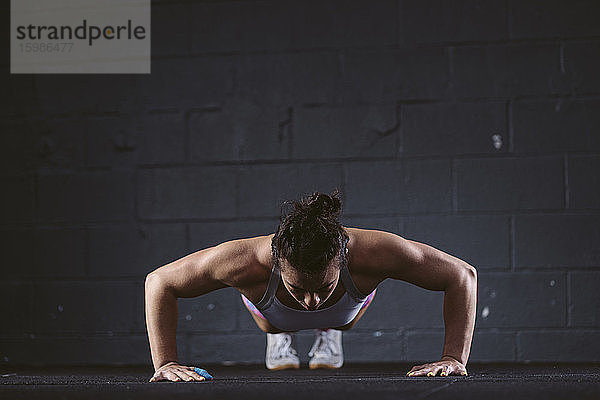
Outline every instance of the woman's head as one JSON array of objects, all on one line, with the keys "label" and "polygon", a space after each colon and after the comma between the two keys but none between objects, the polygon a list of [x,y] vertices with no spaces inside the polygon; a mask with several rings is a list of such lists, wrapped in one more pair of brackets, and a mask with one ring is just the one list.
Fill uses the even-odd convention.
[{"label": "woman's head", "polygon": [[[272,249],[274,258],[279,264],[283,281],[286,287],[294,297],[306,307],[310,309],[312,305],[316,307],[324,302],[334,290],[339,276],[339,267],[342,260],[341,250],[348,237],[345,231],[339,222],[341,207],[340,193],[336,189],[331,195],[315,192],[298,200],[293,200],[284,202],[278,228],[272,240]],[[286,212],[282,211],[286,205],[292,205],[291,209]]]}]

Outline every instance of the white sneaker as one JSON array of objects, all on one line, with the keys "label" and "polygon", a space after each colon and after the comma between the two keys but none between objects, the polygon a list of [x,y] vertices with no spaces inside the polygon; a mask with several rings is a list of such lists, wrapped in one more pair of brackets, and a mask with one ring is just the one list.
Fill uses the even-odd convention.
[{"label": "white sneaker", "polygon": [[326,368],[341,368],[343,364],[342,331],[333,329],[324,330],[316,329],[315,332],[316,336],[315,341],[308,355],[312,357],[309,362],[309,369]]},{"label": "white sneaker", "polygon": [[279,333],[275,334],[267,333],[266,363],[266,367],[271,370],[278,370],[294,368],[294,369],[298,369],[300,365],[300,361],[296,351],[292,346],[293,338],[293,333]]}]

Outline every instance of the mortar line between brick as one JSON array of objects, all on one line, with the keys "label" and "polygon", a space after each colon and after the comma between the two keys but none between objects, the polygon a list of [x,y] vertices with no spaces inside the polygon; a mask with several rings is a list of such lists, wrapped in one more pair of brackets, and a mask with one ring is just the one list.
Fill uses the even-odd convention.
[{"label": "mortar line between brick", "polygon": [[[454,46],[450,46],[447,48],[449,77],[450,82],[454,87],[456,83],[455,71],[454,58]],[[456,99],[453,100],[456,101]]]},{"label": "mortar line between brick", "polygon": [[404,136],[403,117],[404,107],[401,102],[396,102],[396,123],[397,131],[395,137],[395,155],[394,159],[397,160],[404,155]]},{"label": "mortar line between brick", "polygon": [[240,176],[243,172],[243,166],[239,166],[236,168],[235,181],[235,194],[234,192],[235,198],[235,208],[234,212],[235,216],[234,220],[239,220],[240,214],[241,203],[240,194]]},{"label": "mortar line between brick", "polygon": [[520,352],[521,354],[520,347],[520,338],[519,331],[517,330],[513,333],[514,337],[514,359],[515,361],[519,361],[520,359]]},{"label": "mortar line between brick", "polygon": [[457,165],[457,161],[453,157],[451,164],[451,169],[452,191],[452,214],[454,215],[458,214],[458,188]]},{"label": "mortar line between brick", "polygon": [[509,218],[509,238],[510,270],[516,273],[516,250],[515,252],[516,245],[515,240],[516,236],[515,227],[515,216],[511,215]]},{"label": "mortar line between brick", "polygon": [[511,16],[512,9],[511,6],[511,0],[506,0],[505,5],[506,3],[506,22],[505,20],[506,25],[507,39],[509,41],[511,40],[513,35],[512,36]]},{"label": "mortar line between brick", "polygon": [[565,209],[569,209],[570,207],[570,192],[568,176],[569,175],[568,170],[568,156],[566,153],[564,156],[564,167],[563,171],[564,175],[564,197]]},{"label": "mortar line between brick", "polygon": [[400,6],[400,0],[395,1],[395,20],[396,20],[394,36],[395,42],[395,46],[399,47],[401,42],[400,37],[400,31],[399,27],[405,25],[401,25],[402,23],[400,12],[401,7]]},{"label": "mortar line between brick", "polygon": [[288,116],[289,120],[288,129],[288,159],[292,160],[293,154],[293,149],[294,127],[294,108],[289,106],[288,111]]},{"label": "mortar line between brick", "polygon": [[186,252],[191,252],[191,228],[189,223],[185,223],[185,242]]},{"label": "mortar line between brick", "polygon": [[571,327],[573,326],[572,322],[571,307],[571,272],[567,270],[566,275],[566,319],[566,325],[567,327]]},{"label": "mortar line between brick", "polygon": [[346,164],[342,161],[340,164],[340,176],[341,182],[340,187],[344,202],[347,202],[348,198],[347,197],[347,193],[346,189],[347,189],[346,181],[347,177]]},{"label": "mortar line between brick", "polygon": [[513,107],[514,103],[512,99],[507,100],[506,116],[507,120],[507,125],[509,144],[509,150],[508,148],[509,153],[514,153],[514,136],[513,113]]},{"label": "mortar line between brick", "polygon": [[561,75],[566,75],[565,65],[564,48],[564,41],[560,41],[559,48],[560,56],[559,54],[560,69]]},{"label": "mortar line between brick", "polygon": [[188,111],[184,111],[184,165],[190,162],[191,160],[190,149],[190,142],[189,121],[191,114],[191,110],[186,110]]}]

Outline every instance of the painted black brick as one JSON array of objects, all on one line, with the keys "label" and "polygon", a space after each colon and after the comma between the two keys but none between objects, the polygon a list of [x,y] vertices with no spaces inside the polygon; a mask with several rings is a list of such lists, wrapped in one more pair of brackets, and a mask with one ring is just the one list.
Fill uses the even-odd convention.
[{"label": "painted black brick", "polygon": [[34,329],[36,333],[62,333],[119,332],[131,332],[136,329],[140,311],[138,305],[137,297],[138,293],[134,284],[127,282],[77,282],[61,281],[59,282],[42,282],[35,284],[34,307]]},{"label": "painted black brick", "polygon": [[11,119],[2,117],[0,120],[0,170],[5,174],[17,174],[34,168],[35,164],[35,141],[33,133],[33,128],[28,120],[19,118]]},{"label": "painted black brick", "polygon": [[159,267],[183,256],[186,251],[186,239],[185,226],[181,224],[136,224],[122,224],[92,227],[88,228],[89,243],[88,248],[88,274],[92,277],[119,277],[130,276],[142,279],[150,272]]},{"label": "painted black brick", "polygon": [[[408,155],[438,155],[483,154],[494,154],[504,152],[508,149],[508,135],[506,129],[506,105],[502,102],[472,102],[474,103],[430,104],[423,104],[403,105],[401,114],[402,128],[402,153]],[[494,135],[500,135],[502,146],[495,147]]]},{"label": "painted black brick", "polygon": [[470,357],[469,358],[470,361],[486,362],[512,362],[516,361],[516,335],[512,333],[507,333],[500,330],[483,331],[476,329],[473,335]]},{"label": "painted black brick", "polygon": [[236,189],[236,172],[234,167],[192,167],[149,169],[139,170],[137,180],[137,199],[139,216],[143,218],[219,218],[234,217],[236,213],[235,205]]},{"label": "painted black brick", "polygon": [[[33,114],[38,114],[40,110],[39,104],[30,100],[36,96],[36,80],[33,74],[14,75],[10,74],[10,68],[2,66],[0,69],[0,85],[3,89],[3,95],[0,99],[0,116],[5,117],[27,117]],[[9,52],[0,57],[0,64],[9,63]],[[7,14],[3,16],[5,21],[9,21],[11,17]],[[7,30],[5,38],[7,39],[7,46],[9,37],[7,25]]]},{"label": "painted black brick", "polygon": [[141,117],[89,117],[87,121],[87,165],[92,167],[129,166],[137,164],[157,164],[180,163],[185,162],[184,120],[181,113],[166,113],[148,114]]},{"label": "painted black brick", "polygon": [[600,332],[594,331],[565,330],[557,331],[540,330],[534,331],[519,332],[517,337],[518,347],[518,361],[551,362],[595,362],[600,361]]},{"label": "painted black brick", "polygon": [[410,213],[423,213],[450,212],[452,209],[452,167],[451,160],[442,159],[436,160],[427,160],[414,159],[406,161],[405,173],[401,187],[402,197],[405,201],[406,207],[406,211]]},{"label": "painted black brick", "polygon": [[600,4],[593,0],[577,0],[569,2],[542,2],[535,0],[510,0],[510,21],[511,39],[536,38],[563,38],[580,37],[600,35],[600,26],[597,22],[596,16],[600,13]]},{"label": "painted black brick", "polygon": [[569,306],[570,310],[570,322],[571,326],[582,327],[600,327],[600,271],[592,271],[588,272],[570,272],[570,289],[571,297]]},{"label": "painted black brick", "polygon": [[557,99],[542,101],[518,101],[514,103],[513,119],[514,135],[514,152],[542,153],[586,151],[600,151],[600,137],[597,133],[600,129],[600,100],[571,100]]},{"label": "painted black brick", "polygon": [[[34,157],[36,167],[49,169],[58,168],[68,168],[75,169],[83,167],[86,162],[85,134],[86,130],[86,122],[84,118],[76,116],[69,118],[37,118],[29,121],[30,129],[33,134],[34,142],[31,151]],[[27,137],[29,132],[21,132]]]},{"label": "painted black brick", "polygon": [[31,175],[21,175],[19,176],[6,176],[0,178],[0,186],[3,192],[9,194],[1,197],[0,202],[0,220],[2,224],[21,223],[31,223],[34,219],[34,177]]},{"label": "painted black brick", "polygon": [[405,236],[411,239],[426,243],[459,258],[480,269],[509,269],[509,218],[504,216],[489,216],[479,215],[477,216],[423,216],[405,218]]},{"label": "painted black brick", "polygon": [[343,53],[342,66],[344,84],[342,89],[344,101],[351,103],[377,103],[411,99],[436,99],[443,98],[446,94],[450,83],[449,79],[449,60],[447,51],[440,47],[417,47],[417,48],[373,50],[369,49],[361,50],[350,50]]},{"label": "painted black brick", "polygon": [[346,213],[354,214],[359,213],[363,214],[366,213],[372,214],[379,213],[393,213],[398,212],[402,198],[401,187],[401,183],[403,175],[403,166],[398,162],[379,161],[381,162],[362,162],[348,163],[344,165],[345,184],[346,200],[344,209]]},{"label": "painted black brick", "polygon": [[0,334],[4,335],[11,333],[24,333],[31,332],[33,328],[32,308],[33,302],[33,288],[31,284],[26,282],[18,283],[14,283],[0,282],[0,312],[2,316],[2,324],[0,328]]},{"label": "painted black brick", "polygon": [[438,361],[442,355],[444,342],[444,337],[443,330],[436,332],[417,330],[410,330],[405,334],[406,346],[406,359],[415,362],[419,362],[423,361],[428,363]]},{"label": "painted black brick", "polygon": [[554,268],[597,267],[600,263],[600,253],[597,248],[600,241],[600,216],[590,215],[540,215],[538,216],[516,216],[515,221],[515,260],[516,268],[530,268],[535,267]]},{"label": "painted black brick", "polygon": [[[192,13],[191,11],[192,7],[190,3],[177,4],[177,3],[152,4],[151,17],[152,36],[151,39],[151,52],[152,56],[162,56],[185,55],[190,53],[193,34],[191,35],[193,23]],[[197,27],[202,28],[203,25],[198,24]]]},{"label": "painted black brick", "polygon": [[280,204],[285,200],[297,198],[305,194],[312,194],[313,190],[329,193],[336,188],[341,188],[341,169],[338,164],[330,163],[322,164],[298,164],[264,165],[247,166],[240,168],[239,177],[239,196],[240,200],[239,209],[240,215],[246,217],[278,217],[280,213]]},{"label": "painted black brick", "polygon": [[569,156],[568,162],[569,208],[576,209],[600,209],[600,156]]},{"label": "painted black brick", "polygon": [[383,157],[393,157],[396,153],[396,144],[398,132],[397,106],[393,104],[388,105],[347,107],[319,107],[301,108],[295,113],[293,158]]},{"label": "painted black brick", "polygon": [[[396,330],[379,330],[367,332],[361,332],[347,331],[343,332],[343,340],[344,360],[348,362],[392,362],[406,359],[404,350],[405,346],[404,331],[400,329]],[[311,346],[313,341],[310,341]]]},{"label": "painted black brick", "polygon": [[189,115],[188,120],[190,142],[189,146],[192,162],[202,162],[242,160],[287,159],[290,136],[290,130],[285,127],[290,116],[288,109],[265,106],[239,98],[238,101],[227,102],[222,110],[209,110],[194,112]]},{"label": "painted black brick", "polygon": [[[151,365],[150,351],[147,337],[143,335],[98,335],[94,336],[71,334],[54,336],[50,335],[28,335],[24,337],[5,337],[0,340],[0,365],[75,366],[106,365]],[[151,375],[149,370],[148,380]]]},{"label": "painted black brick", "polygon": [[416,328],[443,327],[443,292],[427,290],[403,281],[388,279],[379,285],[373,301],[364,315],[352,329],[361,330],[400,329],[409,327]]},{"label": "painted black brick", "polygon": [[458,207],[459,211],[561,209],[564,205],[563,174],[563,162],[561,158],[544,157],[540,158],[465,159],[456,161]]},{"label": "painted black brick", "polygon": [[[472,341],[470,354],[468,362],[510,362],[515,361],[515,335],[508,333],[489,331],[483,332],[475,330]],[[426,362],[434,362],[439,360],[442,354],[444,342],[444,336],[443,332],[437,333],[418,331],[420,330],[409,330],[406,334],[407,350],[406,359],[411,360],[422,360]],[[470,370],[467,363],[467,371]]]},{"label": "painted black brick", "polygon": [[233,89],[234,67],[231,57],[223,56],[209,56],[204,57],[180,58],[175,59],[169,58],[159,58],[152,60],[152,74],[139,75],[138,96],[132,96],[136,101],[136,107],[148,110],[163,109],[185,109],[195,107],[212,107],[219,106]]},{"label": "painted black brick", "polygon": [[524,95],[538,95],[560,93],[566,91],[560,69],[560,53],[558,45],[548,44],[516,44],[500,45],[491,44],[483,46],[458,47],[454,51],[454,64],[456,84],[455,92],[458,97],[506,97]]},{"label": "painted black brick", "polygon": [[22,227],[18,228],[4,228],[0,230],[0,240],[4,265],[2,279],[4,280],[12,278],[28,276],[33,274],[35,261],[34,254],[32,250],[32,243],[34,243],[34,232],[33,228],[27,227]]},{"label": "painted black brick", "polygon": [[190,11],[194,29],[187,31],[191,41],[191,45],[193,53],[254,51],[261,50],[277,50],[290,48],[293,30],[292,19],[293,12],[288,2],[268,1],[266,2],[224,2],[192,3]]},{"label": "painted black brick", "polygon": [[33,248],[29,250],[33,253],[35,259],[31,273],[34,277],[50,277],[54,278],[83,277],[86,273],[86,234],[85,229],[77,227],[65,227],[57,228],[51,227],[45,228],[38,225],[34,233]]},{"label": "painted black brick", "polygon": [[[37,74],[35,80],[36,94],[38,111],[45,115],[119,112],[123,115],[139,108],[139,76],[124,74]],[[154,74],[155,64],[153,60],[152,69]],[[154,97],[162,98],[154,93]]]},{"label": "painted black brick", "polygon": [[236,302],[241,302],[239,292],[233,288],[227,288],[208,293],[204,295],[194,298],[178,299],[179,310],[178,317],[178,332],[209,332],[213,333],[224,332],[232,332],[236,330],[237,317],[236,308]]},{"label": "painted black brick", "polygon": [[236,95],[266,106],[289,107],[303,104],[332,103],[339,101],[340,95],[339,57],[334,51],[313,51],[308,52],[273,54],[248,54],[235,57],[235,87]]},{"label": "painted black brick", "polygon": [[133,213],[134,198],[132,173],[128,171],[89,171],[91,172],[59,173],[43,172],[38,174],[37,181],[38,196],[36,206],[38,220],[46,222],[81,222],[122,220],[130,217]]},{"label": "painted black brick", "polygon": [[180,356],[180,359],[188,360],[193,365],[201,365],[205,363],[221,363],[229,361],[255,364],[264,362],[266,343],[266,335],[260,331],[253,334],[200,334],[190,335],[188,339],[189,343],[189,353],[184,356]]},{"label": "painted black brick", "polygon": [[572,92],[578,94],[596,94],[600,93],[600,76],[596,73],[600,68],[600,41],[599,40],[589,41],[576,42],[565,44],[564,55],[565,68],[568,78],[569,86]]},{"label": "painted black brick", "polygon": [[480,328],[535,327],[561,327],[566,326],[566,279],[565,274],[557,272],[513,273],[501,273],[479,272],[478,277],[478,297],[476,327]]},{"label": "painted black brick", "polygon": [[335,0],[324,2],[298,2],[292,7],[293,33],[293,41],[294,47],[303,48],[326,47],[350,47],[395,45],[396,41],[396,30],[397,26],[396,15],[396,1],[388,0],[373,2],[365,0],[355,1]]},{"label": "painted black brick", "polygon": [[452,205],[452,190],[451,165],[449,160],[409,160],[405,162],[364,162],[346,163],[345,168],[347,201],[345,210],[349,213],[418,213],[451,211]]},{"label": "painted black brick", "polygon": [[224,242],[239,239],[272,234],[276,229],[279,222],[278,218],[272,218],[268,220],[255,220],[245,221],[241,220],[231,221],[221,221],[215,222],[209,221],[190,224],[190,245],[192,250],[202,249],[214,246]]},{"label": "painted black brick", "polygon": [[423,43],[489,41],[503,40],[507,38],[506,17],[506,2],[498,2],[482,3],[476,0],[462,0],[450,2],[439,0],[416,1],[412,0],[400,0],[398,4],[399,8],[398,28],[400,44]]}]

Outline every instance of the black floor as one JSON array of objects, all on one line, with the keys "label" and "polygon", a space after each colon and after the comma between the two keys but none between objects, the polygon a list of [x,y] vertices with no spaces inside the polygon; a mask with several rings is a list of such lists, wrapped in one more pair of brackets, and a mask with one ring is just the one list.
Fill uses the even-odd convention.
[{"label": "black floor", "polygon": [[431,377],[405,377],[406,373],[414,364],[349,364],[338,370],[308,370],[305,365],[301,370],[271,372],[260,366],[202,366],[214,376],[215,380],[208,382],[169,382],[147,383],[152,371],[149,367],[83,368],[2,368],[0,380],[0,399],[72,399],[76,398],[147,399],[280,399],[284,400],[345,399],[354,400],[359,398],[378,399],[480,399],[484,400],[507,399],[600,399],[600,364],[472,364],[468,365],[469,376]]}]

